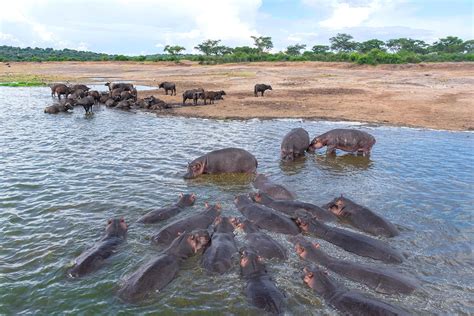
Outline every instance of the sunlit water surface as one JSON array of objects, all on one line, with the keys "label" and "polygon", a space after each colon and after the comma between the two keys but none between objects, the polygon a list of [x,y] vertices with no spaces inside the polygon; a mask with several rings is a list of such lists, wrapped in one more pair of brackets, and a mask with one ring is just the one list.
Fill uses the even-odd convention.
[{"label": "sunlit water surface", "polygon": [[[200,268],[198,256],[186,262],[178,277],[166,288],[141,305],[126,305],[117,298],[116,291],[123,277],[161,250],[150,245],[149,237],[167,222],[150,227],[133,223],[150,209],[173,203],[180,192],[195,192],[199,198],[195,206],[176,218],[183,217],[202,209],[205,201],[222,203],[224,216],[240,215],[232,203],[233,196],[253,190],[247,179],[235,177],[204,177],[190,182],[182,179],[188,161],[211,150],[227,147],[242,147],[253,153],[259,161],[258,170],[295,191],[301,200],[322,204],[342,193],[378,212],[398,225],[402,234],[388,241],[408,256],[404,263],[390,268],[419,279],[422,285],[413,295],[383,295],[375,293],[362,285],[336,277],[347,286],[405,308],[414,314],[443,313],[473,313],[472,211],[473,199],[473,133],[449,132],[403,128],[362,126],[358,124],[288,120],[262,121],[223,121],[166,117],[162,118],[149,114],[124,112],[95,107],[93,117],[85,118],[83,108],[76,108],[72,114],[46,115],[42,109],[52,103],[48,88],[2,88],[0,95],[0,314],[47,314],[70,313],[78,314],[195,313],[262,314],[246,302],[237,263],[230,273],[220,276],[209,276]],[[350,156],[331,158],[319,153],[288,166],[279,163],[279,146],[283,135],[293,127],[304,127],[313,136],[336,127],[354,127],[370,132],[378,139],[370,159]],[[289,248],[290,259],[286,262],[266,262],[269,272],[288,298],[289,315],[334,314],[334,310],[304,285],[301,279],[301,269],[304,265],[283,235],[271,234]],[[127,243],[94,274],[75,280],[66,277],[66,271],[73,259],[102,236],[106,218],[123,215],[130,224]],[[327,252],[337,257],[374,264],[372,260],[347,253],[325,242],[320,242]],[[238,233],[237,239],[242,246],[243,236]]]}]

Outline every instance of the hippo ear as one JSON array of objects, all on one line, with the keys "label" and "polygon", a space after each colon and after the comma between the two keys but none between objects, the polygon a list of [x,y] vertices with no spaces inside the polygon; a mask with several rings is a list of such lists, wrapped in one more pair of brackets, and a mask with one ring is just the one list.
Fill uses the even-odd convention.
[{"label": "hippo ear", "polygon": [[208,208],[209,206],[209,204],[206,200],[205,205],[205,207]]},{"label": "hippo ear", "polygon": [[183,193],[181,191],[179,194],[180,199],[181,198],[183,197]]},{"label": "hippo ear", "polygon": [[320,244],[316,242],[315,243],[314,241],[313,246],[318,249],[320,248]]}]

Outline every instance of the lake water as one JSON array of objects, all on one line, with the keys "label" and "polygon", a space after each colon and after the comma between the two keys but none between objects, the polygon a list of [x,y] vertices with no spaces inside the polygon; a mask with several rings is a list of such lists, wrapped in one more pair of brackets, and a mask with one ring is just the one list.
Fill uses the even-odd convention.
[{"label": "lake water", "polygon": [[[198,257],[188,260],[177,277],[169,286],[142,305],[127,305],[118,300],[115,293],[121,280],[141,263],[161,251],[150,244],[149,236],[167,223],[147,227],[133,223],[150,209],[173,203],[180,192],[195,192],[198,197],[196,205],[176,218],[202,209],[205,201],[223,203],[223,215],[240,216],[232,202],[233,196],[253,189],[246,179],[235,177],[205,177],[190,181],[183,180],[187,162],[211,150],[227,147],[241,147],[253,153],[259,161],[258,171],[294,190],[300,199],[322,205],[341,193],[381,214],[399,226],[402,235],[388,240],[391,245],[407,255],[404,263],[390,267],[419,279],[423,287],[411,295],[383,295],[372,292],[365,286],[334,276],[348,286],[402,307],[415,314],[472,314],[474,291],[472,246],[474,185],[473,133],[387,127],[374,127],[351,123],[286,120],[258,121],[225,121],[168,117],[163,118],[143,113],[131,113],[95,107],[93,117],[85,118],[83,108],[76,108],[72,114],[46,115],[42,109],[52,103],[49,88],[14,88],[0,87],[0,314],[82,314],[193,313],[262,314],[246,302],[238,266],[224,276],[208,276],[200,267]],[[312,137],[335,127],[359,128],[373,134],[377,140],[370,158],[347,156],[332,158],[322,154],[310,155],[291,166],[279,163],[279,145],[284,134],[294,127],[305,127]],[[288,315],[335,314],[334,310],[302,283],[301,270],[304,265],[283,235],[271,234],[289,248],[290,259],[285,262],[267,262],[267,267],[277,284],[288,296]],[[127,243],[96,273],[80,279],[69,279],[65,274],[73,259],[102,236],[107,218],[123,215],[130,225]],[[325,242],[320,242],[327,252],[338,257],[361,262],[375,263],[369,259],[355,256]],[[241,242],[243,236],[238,233],[237,240]]]}]

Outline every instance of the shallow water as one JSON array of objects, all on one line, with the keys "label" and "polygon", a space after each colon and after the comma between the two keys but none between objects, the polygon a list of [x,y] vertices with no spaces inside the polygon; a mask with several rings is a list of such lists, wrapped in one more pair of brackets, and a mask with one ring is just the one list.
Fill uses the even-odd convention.
[{"label": "shallow water", "polygon": [[[121,279],[160,250],[150,245],[149,236],[165,223],[146,227],[133,223],[148,210],[175,202],[179,192],[196,192],[198,199],[196,205],[180,216],[202,209],[205,201],[222,202],[224,215],[240,215],[232,203],[233,196],[251,190],[248,179],[240,177],[204,177],[190,182],[182,179],[188,161],[210,150],[234,146],[250,150],[259,160],[258,171],[293,189],[301,200],[322,204],[342,193],[382,214],[400,227],[402,234],[388,242],[408,256],[405,263],[390,267],[419,279],[423,286],[412,295],[383,295],[375,293],[362,285],[336,277],[346,285],[402,307],[415,314],[473,314],[472,208],[473,200],[473,133],[385,127],[367,127],[359,124],[289,120],[267,121],[224,121],[178,118],[161,118],[149,114],[124,112],[95,107],[93,117],[85,118],[83,108],[76,108],[72,114],[46,115],[42,109],[52,103],[48,88],[1,88],[0,92],[0,216],[0,314],[78,314],[194,313],[262,314],[246,303],[238,266],[225,276],[207,276],[200,267],[198,257],[187,262],[175,281],[142,305],[120,303],[115,294]],[[321,154],[311,155],[292,165],[282,165],[278,160],[280,140],[288,130],[302,126],[312,136],[336,127],[353,127],[368,131],[378,139],[370,159],[350,156],[331,158]],[[268,262],[267,267],[278,285],[288,296],[288,315],[335,314],[333,310],[301,282],[302,263],[282,235],[271,234],[289,248],[290,257],[287,262]],[[78,280],[67,279],[66,272],[73,259],[102,235],[106,220],[113,216],[124,216],[130,225],[127,243],[96,273]],[[384,266],[369,259],[355,256],[322,241],[322,248],[334,256]]]}]

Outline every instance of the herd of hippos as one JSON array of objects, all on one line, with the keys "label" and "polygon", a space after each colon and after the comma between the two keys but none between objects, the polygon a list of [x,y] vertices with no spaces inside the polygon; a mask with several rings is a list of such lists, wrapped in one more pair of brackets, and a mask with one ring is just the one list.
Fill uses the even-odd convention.
[{"label": "herd of hippos", "polygon": [[[109,88],[109,91],[101,92],[91,89],[83,84],[68,85],[63,83],[59,83],[51,85],[51,97],[57,96],[59,102],[45,108],[44,112],[50,114],[55,114],[63,112],[67,112],[74,109],[74,106],[82,106],[87,114],[91,114],[94,105],[99,104],[103,104],[109,107],[124,110],[139,109],[155,111],[172,108],[172,105],[166,103],[162,100],[153,96],[141,99],[138,99],[137,89],[130,83],[112,83],[108,82],[104,85]],[[182,106],[186,105],[187,100],[193,100],[193,104],[197,105],[199,100],[203,100],[204,106],[208,102],[213,105],[215,100],[222,100],[224,95],[226,95],[225,91],[209,91],[202,88],[195,88],[183,92],[183,97]],[[164,89],[166,96],[169,91],[171,95],[176,95],[176,84],[171,82],[163,82],[159,84],[159,89]],[[256,84],[254,88],[254,94],[257,98],[259,92],[263,97],[265,90],[272,90],[271,85],[261,84]],[[60,96],[64,96],[63,100]]]},{"label": "herd of hippos", "polygon": [[[139,218],[136,225],[157,225],[157,233],[151,237],[151,242],[162,249],[159,254],[139,266],[122,280],[117,295],[126,303],[138,303],[150,297],[154,292],[163,290],[177,275],[187,259],[198,254],[202,256],[200,263],[203,269],[212,274],[223,274],[232,269],[238,255],[244,292],[250,304],[271,314],[284,314],[287,302],[286,295],[276,284],[266,266],[269,260],[283,261],[288,258],[287,249],[264,231],[286,235],[294,247],[296,253],[307,265],[303,270],[302,281],[329,305],[346,315],[405,315],[409,313],[403,309],[346,287],[329,275],[333,273],[364,285],[376,292],[387,294],[409,294],[419,287],[418,281],[412,277],[400,274],[389,267],[339,259],[328,254],[320,244],[308,238],[322,239],[356,255],[379,261],[385,264],[400,264],[404,259],[403,255],[389,245],[385,239],[400,235],[397,227],[380,215],[342,195],[320,207],[314,204],[297,200],[296,195],[282,185],[272,182],[266,175],[257,173],[257,159],[246,150],[237,148],[226,148],[209,152],[189,163],[184,178],[191,179],[204,174],[243,173],[254,174],[252,184],[256,191],[235,196],[234,203],[242,218],[223,216],[221,204],[205,205],[205,209],[176,220],[172,218],[181,213],[187,213],[196,200],[196,194],[181,194],[176,204],[150,211]],[[335,129],[315,137],[311,142],[307,131],[302,128],[294,128],[284,137],[281,144],[281,159],[288,161],[326,146],[328,154],[334,154],[336,149],[358,154],[369,155],[376,138],[363,131],[351,129]],[[69,277],[81,277],[99,268],[105,260],[117,251],[119,245],[125,241],[128,228],[124,218],[113,218],[108,221],[105,235],[97,243],[74,260],[74,264],[68,271]],[[233,236],[236,229],[245,233],[245,245],[239,245]],[[359,233],[341,228],[348,225],[363,232]]]}]

